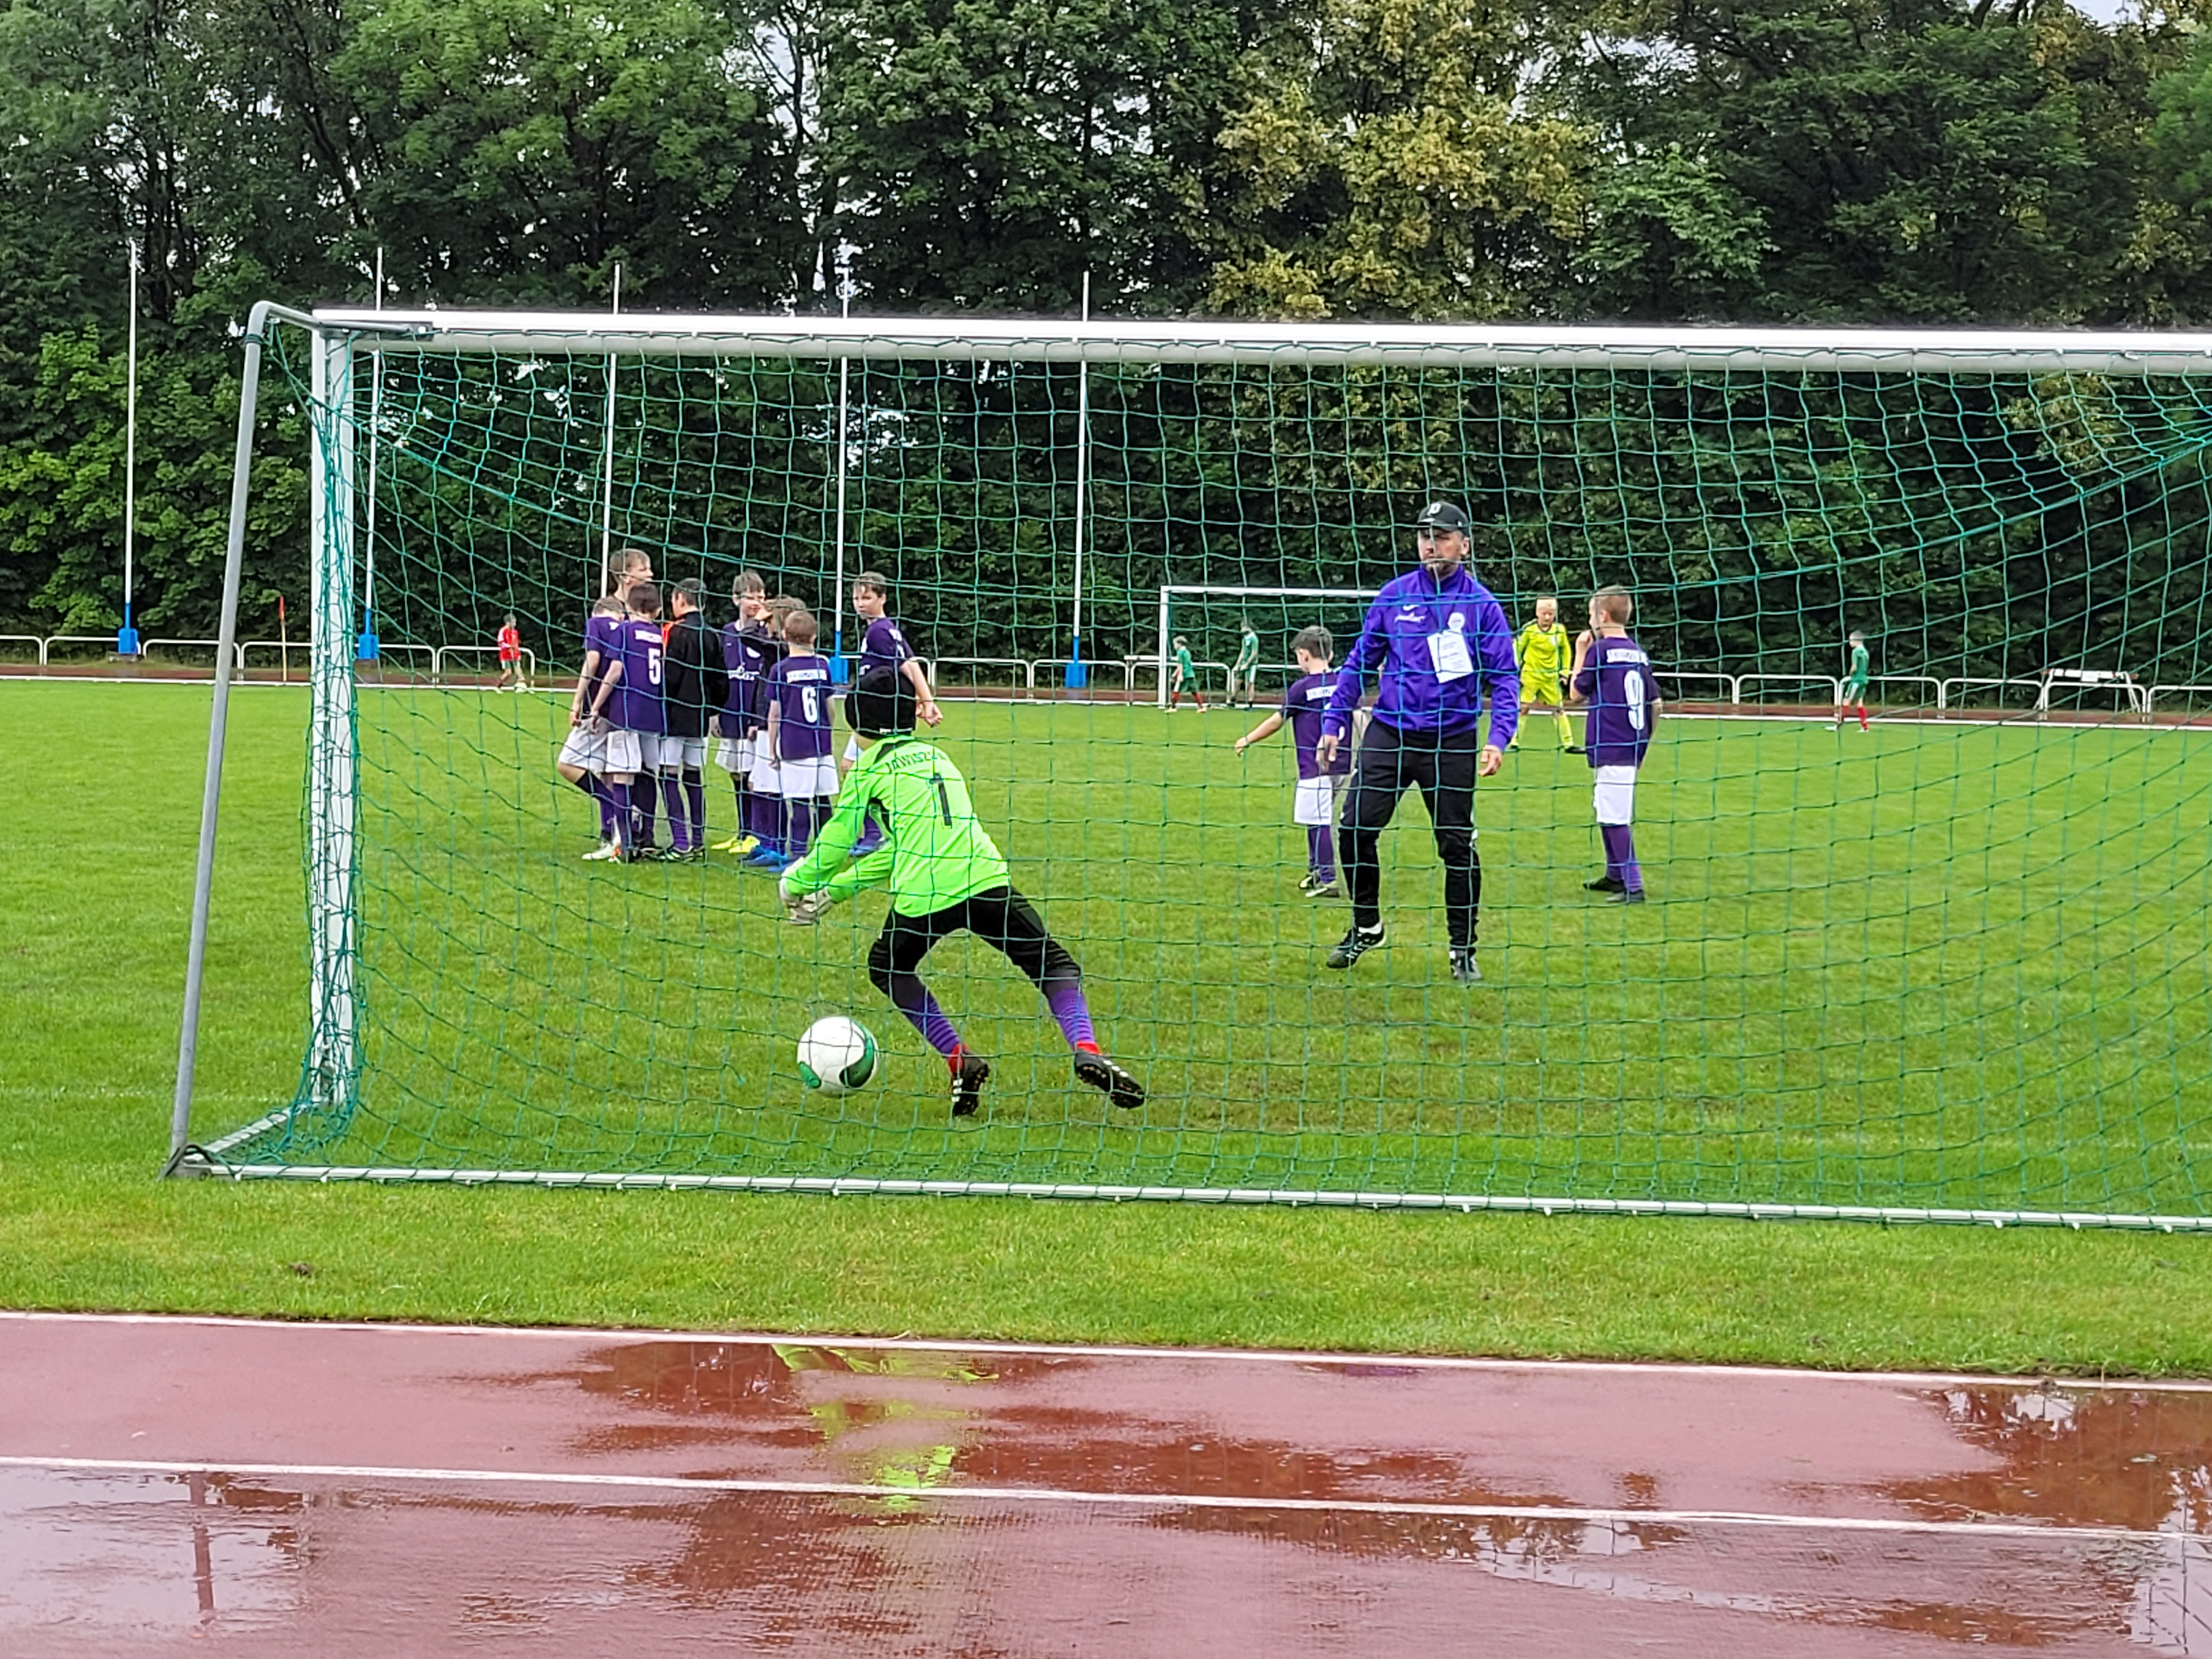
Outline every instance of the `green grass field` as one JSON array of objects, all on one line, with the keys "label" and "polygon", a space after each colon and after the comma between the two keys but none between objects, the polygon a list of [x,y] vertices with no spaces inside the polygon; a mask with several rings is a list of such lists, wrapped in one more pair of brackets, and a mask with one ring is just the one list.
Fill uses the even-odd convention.
[{"label": "green grass field", "polygon": [[[544,781],[552,712],[541,702],[387,694],[363,726],[372,765],[364,824],[372,1067],[348,1146],[587,1167],[612,1155],[641,1168],[781,1167],[1258,1179],[1717,1196],[1775,1189],[1845,1201],[2125,1194],[2194,1208],[2206,1105],[2205,739],[2177,733],[1893,727],[1867,739],[1789,726],[1680,725],[1647,775],[1640,835],[1657,902],[1629,914],[1588,905],[1587,769],[1535,747],[1483,799],[1486,986],[1466,991],[1443,975],[1433,866],[1413,802],[1386,846],[1394,945],[1347,982],[1317,966],[1343,913],[1297,899],[1285,751],[1233,760],[1234,716],[956,706],[947,738],[1029,886],[1086,963],[1108,1040],[1145,1064],[1157,1098],[1136,1127],[1070,1091],[1029,988],[966,945],[932,962],[949,1003],[1003,1063],[989,1126],[963,1138],[939,1127],[937,1072],[858,972],[877,901],[811,934],[781,928],[768,883],[720,868],[585,866],[586,804]],[[161,1182],[207,702],[204,687],[1,684],[0,890],[0,1302],[106,1307],[2079,1370],[2212,1370],[2203,1242],[2155,1235],[1091,1205]],[[237,699],[195,1132],[204,1140],[291,1098],[306,1026],[299,817],[303,697],[255,689]],[[885,1086],[806,1115],[785,1055],[804,1014],[831,1006],[862,1012],[891,1051]],[[586,940],[625,971],[580,977]]]},{"label": "green grass field", "polygon": [[[1588,766],[1540,733],[1482,793],[1486,984],[1463,988],[1448,975],[1437,866],[1417,797],[1386,843],[1392,944],[1345,975],[1321,964],[1347,911],[1297,896],[1305,838],[1289,821],[1288,740],[1239,762],[1230,744],[1252,716],[1081,705],[957,705],[945,737],[1027,890],[1084,961],[1105,1041],[1146,1079],[1153,1099],[1132,1118],[1071,1085],[1060,1041],[1030,988],[992,951],[963,937],[932,956],[929,976],[1000,1077],[979,1125],[949,1122],[940,1065],[867,983],[861,966],[884,905],[871,896],[810,931],[783,925],[770,882],[724,867],[586,866],[590,807],[550,776],[556,700],[371,691],[362,698],[361,963],[366,1066],[356,1112],[310,1115],[238,1154],[320,1165],[769,1175],[2199,1213],[2212,1126],[2212,921],[2203,904],[2211,787],[2203,738],[2167,731],[1896,725],[1867,736],[1799,723],[1674,721],[1646,769],[1640,842],[1656,902],[1629,911],[1582,890],[1595,866]],[[881,1033],[890,1060],[883,1085],[840,1100],[802,1094],[790,1044],[817,1012],[856,1012]]]}]

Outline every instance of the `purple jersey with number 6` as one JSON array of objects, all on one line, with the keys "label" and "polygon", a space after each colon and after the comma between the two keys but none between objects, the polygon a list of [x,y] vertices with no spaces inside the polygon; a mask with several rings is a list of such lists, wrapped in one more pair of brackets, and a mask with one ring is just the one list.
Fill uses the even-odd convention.
[{"label": "purple jersey with number 6", "polygon": [[634,732],[659,734],[665,731],[661,695],[665,646],[659,623],[633,618],[619,624],[620,654],[623,675],[606,710],[612,726]]},{"label": "purple jersey with number 6", "polygon": [[832,752],[830,695],[831,678],[829,661],[816,654],[789,656],[771,666],[764,682],[780,712],[777,759],[787,761],[813,759]]},{"label": "purple jersey with number 6", "polygon": [[865,633],[861,647],[860,672],[864,674],[878,668],[896,671],[915,654],[898,625],[887,616],[871,621]]},{"label": "purple jersey with number 6", "polygon": [[1341,775],[1350,769],[1350,744],[1341,744],[1333,762],[1324,766],[1316,754],[1324,716],[1337,681],[1334,672],[1306,675],[1292,682],[1285,690],[1280,712],[1291,729],[1297,756],[1297,775],[1302,779]]},{"label": "purple jersey with number 6", "polygon": [[1633,639],[1624,635],[1594,640],[1583,668],[1573,677],[1573,690],[1589,702],[1584,736],[1589,765],[1594,767],[1640,764],[1650,744],[1656,691],[1648,656]]}]

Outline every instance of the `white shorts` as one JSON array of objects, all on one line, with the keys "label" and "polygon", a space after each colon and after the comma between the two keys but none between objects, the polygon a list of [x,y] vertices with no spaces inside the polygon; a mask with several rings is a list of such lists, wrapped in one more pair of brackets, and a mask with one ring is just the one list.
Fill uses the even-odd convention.
[{"label": "white shorts", "polygon": [[1596,820],[1601,825],[1626,826],[1632,823],[1634,792],[1638,768],[1632,765],[1611,765],[1595,768],[1594,805]]},{"label": "white shorts", "polygon": [[748,785],[755,793],[778,796],[782,793],[777,763],[767,756],[764,735],[753,738],[753,757]]},{"label": "white shorts", "polygon": [[704,765],[707,740],[703,738],[690,738],[672,734],[661,734],[656,743],[657,769],[665,771],[697,770]]},{"label": "white shorts", "polygon": [[1305,827],[1328,827],[1336,823],[1349,775],[1346,774],[1298,779],[1296,787],[1293,822]]},{"label": "white shorts", "polygon": [[861,754],[859,735],[854,733],[848,736],[848,742],[842,752],[842,761],[848,765],[856,763]]},{"label": "white shorts", "polygon": [[605,756],[604,772],[610,775],[635,775],[648,769],[647,744],[657,744],[657,734],[643,733],[623,728],[613,728],[604,733]]},{"label": "white shorts", "polygon": [[779,762],[777,793],[792,800],[836,796],[840,787],[836,758],[827,755],[811,758]]},{"label": "white shorts", "polygon": [[723,738],[717,740],[716,763],[727,772],[749,777],[756,763],[756,740],[750,734],[737,738]]},{"label": "white shorts", "polygon": [[592,732],[588,726],[572,727],[562,744],[557,757],[557,763],[595,774],[606,770],[605,734]]}]

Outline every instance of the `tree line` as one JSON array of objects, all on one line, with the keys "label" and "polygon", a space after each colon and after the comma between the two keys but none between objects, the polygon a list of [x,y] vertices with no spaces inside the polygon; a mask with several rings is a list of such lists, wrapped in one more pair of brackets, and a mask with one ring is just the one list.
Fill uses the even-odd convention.
[{"label": "tree line", "polygon": [[[858,312],[1073,315],[1087,276],[1096,315],[2172,326],[2212,316],[2212,0],[2104,24],[2051,0],[630,0],[620,9],[541,0],[10,0],[0,29],[0,631],[103,633],[120,621],[125,240],[143,246],[137,608],[141,628],[178,635],[210,630],[218,592],[242,317],[255,299],[369,304],[380,257],[386,302],[604,307],[620,266],[626,308],[830,312],[848,249]],[[2172,521],[2171,481],[2114,474],[2110,534],[1985,525],[1995,576],[1978,573],[1966,531],[1900,571],[1879,530],[1913,488],[1904,481],[1840,515],[1833,570],[1761,570],[1755,550],[1687,549],[1687,583],[1750,582],[1749,614],[1778,616],[1852,582],[1904,613],[2006,614],[2007,561],[2078,558],[2083,590],[2058,606],[2069,619],[2129,589],[2148,520]],[[243,626],[266,634],[280,593],[305,595],[305,425],[281,394],[264,416]],[[943,508],[943,481],[907,476],[878,529],[914,573],[990,516]],[[1517,571],[1536,538],[1528,494],[1501,477],[1492,520]],[[1176,420],[1105,386],[1098,407],[1109,428],[1147,423],[1141,453],[1175,441]],[[1179,554],[1175,537],[1135,530],[1119,578],[1139,592]],[[1674,486],[1650,465],[1613,483],[1620,523]],[[2045,471],[2068,465],[2039,419],[1987,415],[2042,455]],[[1530,566],[1532,580],[1605,556],[1601,514],[1571,556]],[[1823,430],[1841,403],[1760,419]],[[1832,505],[1835,483],[1808,475],[1797,493]],[[1954,584],[1957,599],[1915,597],[1914,582]],[[1936,441],[1923,471],[1966,463]],[[1650,441],[1695,447],[1694,423]]]}]

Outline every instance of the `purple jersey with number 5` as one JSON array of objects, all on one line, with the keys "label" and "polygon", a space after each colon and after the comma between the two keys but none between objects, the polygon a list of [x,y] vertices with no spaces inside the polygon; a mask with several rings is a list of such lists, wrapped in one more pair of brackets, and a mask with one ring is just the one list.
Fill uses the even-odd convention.
[{"label": "purple jersey with number 5", "polygon": [[1656,691],[1648,656],[1632,638],[1620,636],[1594,640],[1583,669],[1574,676],[1573,690],[1589,702],[1584,738],[1591,767],[1640,765],[1650,744]]},{"label": "purple jersey with number 5", "polygon": [[830,696],[831,678],[829,661],[817,654],[791,655],[771,666],[764,682],[780,712],[777,759],[789,761],[817,758],[832,753]]},{"label": "purple jersey with number 5", "polygon": [[860,671],[862,674],[880,668],[896,672],[915,654],[898,625],[887,616],[871,621],[865,633],[861,647]]},{"label": "purple jersey with number 5", "polygon": [[619,624],[620,657],[623,666],[622,678],[606,710],[612,726],[634,732],[659,734],[665,731],[661,695],[665,646],[659,623],[633,618]]},{"label": "purple jersey with number 5", "polygon": [[1324,715],[1336,684],[1334,672],[1305,675],[1286,687],[1280,712],[1291,731],[1297,757],[1297,775],[1303,780],[1348,772],[1350,763],[1350,744],[1340,744],[1334,762],[1325,766],[1319,760],[1317,751]]}]

